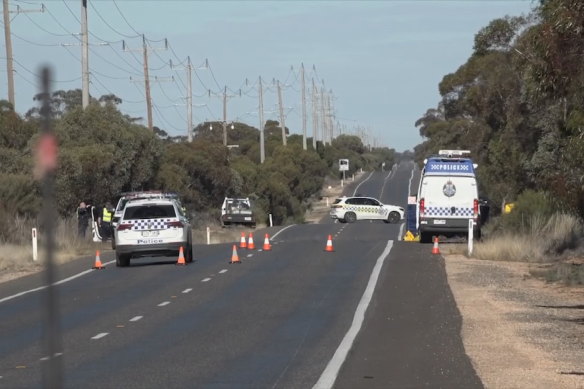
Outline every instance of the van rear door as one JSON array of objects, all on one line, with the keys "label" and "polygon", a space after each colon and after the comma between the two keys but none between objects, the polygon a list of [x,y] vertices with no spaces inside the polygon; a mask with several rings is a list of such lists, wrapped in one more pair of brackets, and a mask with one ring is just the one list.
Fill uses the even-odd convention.
[{"label": "van rear door", "polygon": [[477,184],[475,177],[453,176],[425,176],[421,184],[420,199],[424,199],[424,215],[421,217],[430,218],[469,218],[473,217],[474,205],[474,200],[478,198]]}]

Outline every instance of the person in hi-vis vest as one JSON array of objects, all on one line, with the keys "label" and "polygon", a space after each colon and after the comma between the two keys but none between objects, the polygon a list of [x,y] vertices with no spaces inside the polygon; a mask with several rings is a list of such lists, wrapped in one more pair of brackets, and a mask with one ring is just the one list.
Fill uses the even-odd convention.
[{"label": "person in hi-vis vest", "polygon": [[112,229],[111,225],[113,214],[111,203],[107,202],[102,211],[102,215],[98,221],[99,223],[100,233],[103,239],[107,239],[111,238]]}]

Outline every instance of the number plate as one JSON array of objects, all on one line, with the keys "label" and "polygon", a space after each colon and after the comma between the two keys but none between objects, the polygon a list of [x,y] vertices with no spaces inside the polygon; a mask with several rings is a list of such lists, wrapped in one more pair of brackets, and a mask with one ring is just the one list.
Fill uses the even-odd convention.
[{"label": "number plate", "polygon": [[247,221],[251,221],[252,218],[250,217],[245,217],[244,219]]},{"label": "number plate", "polygon": [[439,219],[437,219],[432,222],[436,225],[444,225],[446,224],[446,220]]},{"label": "number plate", "polygon": [[142,231],[141,234],[144,237],[155,237],[159,235],[159,231]]}]

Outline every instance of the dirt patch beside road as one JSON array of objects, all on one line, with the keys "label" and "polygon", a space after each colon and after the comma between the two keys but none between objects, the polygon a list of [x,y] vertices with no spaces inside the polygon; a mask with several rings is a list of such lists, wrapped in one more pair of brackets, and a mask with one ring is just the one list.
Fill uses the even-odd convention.
[{"label": "dirt patch beside road", "polygon": [[467,258],[461,255],[446,255],[445,260],[449,283],[463,319],[462,336],[466,351],[486,388],[584,388],[584,287],[570,288],[546,283],[530,276],[529,263],[485,261]]}]

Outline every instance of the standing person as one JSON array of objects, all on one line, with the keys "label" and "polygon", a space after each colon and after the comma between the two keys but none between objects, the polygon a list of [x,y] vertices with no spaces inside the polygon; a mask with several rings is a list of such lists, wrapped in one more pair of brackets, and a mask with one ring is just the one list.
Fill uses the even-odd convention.
[{"label": "standing person", "polygon": [[88,224],[90,216],[90,210],[89,206],[85,202],[81,202],[78,207],[76,213],[78,224],[78,236],[84,238],[86,234],[86,231]]},{"label": "standing person", "polygon": [[102,215],[100,219],[101,237],[105,240],[111,238],[111,225],[113,214],[111,203],[108,201],[104,207],[102,211]]}]

